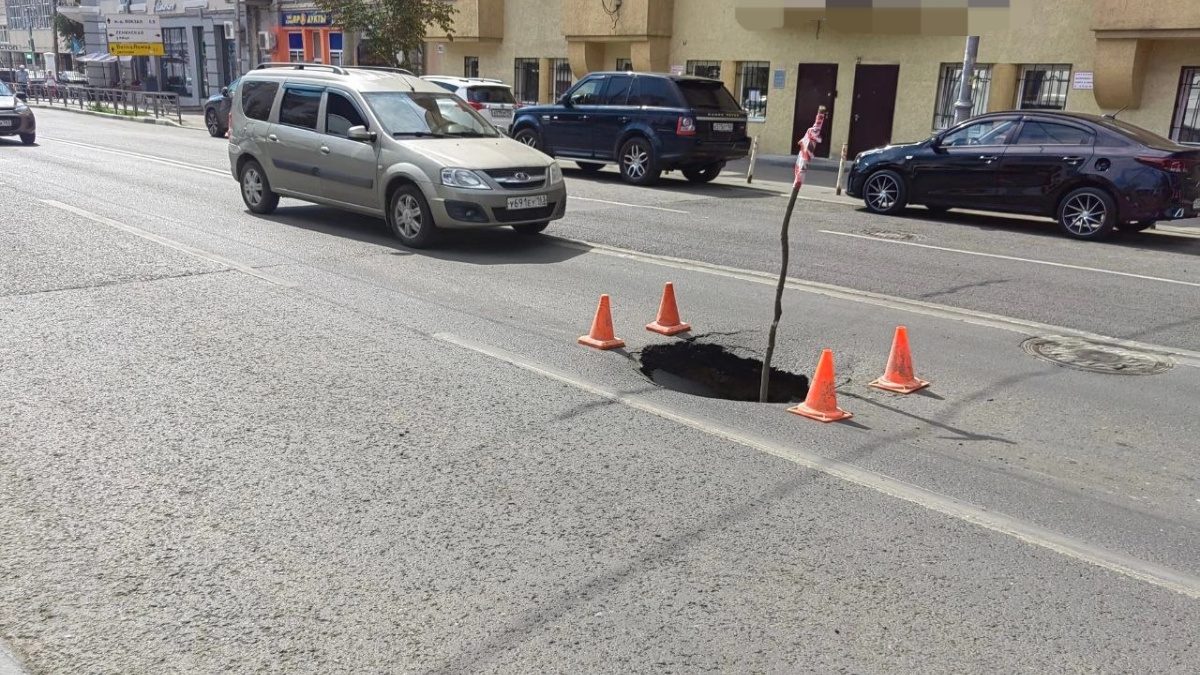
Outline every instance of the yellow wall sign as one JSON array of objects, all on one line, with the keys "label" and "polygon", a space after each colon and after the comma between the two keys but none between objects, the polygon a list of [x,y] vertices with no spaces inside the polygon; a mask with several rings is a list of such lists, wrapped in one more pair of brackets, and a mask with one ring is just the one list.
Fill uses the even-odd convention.
[{"label": "yellow wall sign", "polygon": [[126,43],[110,42],[108,46],[109,48],[109,54],[119,56],[163,56],[165,53],[163,44],[161,42],[155,43],[150,42],[142,43]]}]

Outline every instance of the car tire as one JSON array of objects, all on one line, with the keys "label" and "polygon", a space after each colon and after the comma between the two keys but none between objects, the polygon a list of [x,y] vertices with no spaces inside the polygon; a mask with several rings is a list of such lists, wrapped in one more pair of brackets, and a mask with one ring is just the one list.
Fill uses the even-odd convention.
[{"label": "car tire", "polygon": [[1113,231],[1116,219],[1116,205],[1113,199],[1106,191],[1092,187],[1084,187],[1071,192],[1062,199],[1057,210],[1057,220],[1061,231],[1069,237],[1077,239],[1100,240],[1109,237]]},{"label": "car tire", "polygon": [[536,235],[541,233],[546,230],[550,223],[548,221],[544,222],[511,225],[513,230],[522,235]]},{"label": "car tire", "polygon": [[390,200],[387,221],[393,232],[405,247],[417,249],[426,248],[436,240],[438,232],[426,199],[420,188],[411,184],[405,184],[394,191]]},{"label": "car tire", "polygon": [[644,137],[637,136],[628,140],[622,145],[619,155],[619,166],[622,178],[628,183],[639,186],[646,186],[655,183],[661,174],[655,152],[649,140]]},{"label": "car tire", "polygon": [[254,213],[262,215],[268,215],[274,212],[279,202],[279,195],[272,190],[268,179],[260,164],[254,160],[250,160],[243,165],[239,179],[243,200],[249,210]]},{"label": "car tire", "polygon": [[527,127],[519,130],[513,138],[518,141],[530,147],[540,151],[545,152],[541,135],[534,129]]},{"label": "car tire", "polygon": [[205,113],[205,124],[208,131],[212,137],[220,137],[224,135],[224,130],[221,125],[215,109],[209,108]]},{"label": "car tire", "polygon": [[25,145],[33,145],[36,141],[36,133],[29,133],[25,134],[21,134],[19,135],[21,142]]},{"label": "car tire", "polygon": [[1130,223],[1119,224],[1115,227],[1124,233],[1134,233],[1143,231],[1156,225],[1157,221],[1152,219],[1148,219]]},{"label": "car tire", "polygon": [[688,181],[695,183],[708,183],[716,179],[720,174],[723,169],[723,163],[718,163],[713,164],[698,168],[683,169],[682,173]]},{"label": "car tire", "polygon": [[593,174],[597,173],[603,169],[604,165],[603,163],[590,162],[576,161],[575,163],[582,172],[586,174]]},{"label": "car tire", "polygon": [[891,215],[899,213],[905,209],[907,195],[903,177],[894,171],[888,170],[881,170],[870,175],[864,183],[863,190],[864,202],[868,210],[878,214]]}]

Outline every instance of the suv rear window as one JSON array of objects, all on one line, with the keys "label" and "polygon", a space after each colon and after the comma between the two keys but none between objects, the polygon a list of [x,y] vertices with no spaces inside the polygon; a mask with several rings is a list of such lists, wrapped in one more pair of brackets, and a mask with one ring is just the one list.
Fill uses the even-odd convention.
[{"label": "suv rear window", "polygon": [[275,82],[249,81],[242,85],[242,109],[247,118],[263,121],[268,121],[279,84]]},{"label": "suv rear window", "polygon": [[720,82],[712,82],[681,80],[677,82],[690,108],[698,109],[719,110],[725,112],[741,112],[741,107]]},{"label": "suv rear window", "polygon": [[515,104],[516,102],[511,90],[507,87],[491,86],[474,86],[467,89],[468,101],[474,103]]},{"label": "suv rear window", "polygon": [[662,77],[644,76],[637,76],[629,93],[628,106],[669,107],[677,107],[681,105],[677,94],[668,79]]}]

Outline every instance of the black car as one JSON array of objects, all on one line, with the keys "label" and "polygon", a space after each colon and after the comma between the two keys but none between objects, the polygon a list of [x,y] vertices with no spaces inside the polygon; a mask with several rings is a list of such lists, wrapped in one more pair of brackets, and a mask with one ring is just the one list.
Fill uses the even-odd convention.
[{"label": "black car", "polygon": [[230,111],[230,106],[240,78],[230,83],[227,87],[222,88],[220,92],[210,97],[205,101],[204,110],[205,125],[211,136],[216,137],[224,136],[228,128],[228,122]]},{"label": "black car", "polygon": [[862,152],[855,159],[848,178],[848,195],[863,198],[869,211],[892,215],[915,203],[939,212],[953,207],[1053,217],[1067,236],[1083,239],[1103,239],[1116,230],[1141,231],[1159,221],[1195,217],[1200,210],[1200,149],[1181,145],[1141,128],[1107,116],[1070,113],[1013,111],[987,114],[969,120],[919,143],[887,146]]},{"label": "black car", "polygon": [[621,71],[589,73],[563,95],[558,104],[520,108],[512,126],[513,137],[550,155],[575,161],[584,172],[598,172],[606,163],[617,163],[625,181],[637,185],[648,185],[657,180],[662,172],[679,169],[692,182],[708,182],[718,177],[726,162],[747,156],[751,142],[747,135],[747,114],[718,79]]}]

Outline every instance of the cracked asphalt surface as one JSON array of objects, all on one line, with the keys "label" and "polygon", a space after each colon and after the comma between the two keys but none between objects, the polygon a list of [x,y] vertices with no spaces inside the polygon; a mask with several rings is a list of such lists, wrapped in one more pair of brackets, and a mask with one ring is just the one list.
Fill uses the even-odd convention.
[{"label": "cracked asphalt surface", "polygon": [[[775,367],[809,375],[821,348],[836,349],[839,403],[856,414],[846,425],[819,425],[767,406],[693,397],[657,388],[636,371],[638,350],[669,341],[646,331],[664,281],[674,281],[683,316],[697,334],[746,356],[762,354],[773,287],[751,273],[775,271],[779,194],[726,184],[635,189],[568,171],[571,214],[537,239],[497,230],[463,235],[430,252],[405,251],[372,219],[289,202],[269,219],[246,214],[226,169],[224,141],[189,132],[39,110],[39,147],[0,142],[0,187],[13,196],[0,223],[0,637],[28,673],[838,673],[1196,673],[1200,662],[1200,574],[1196,442],[1200,375],[1185,362],[1158,376],[1124,377],[1072,371],[1021,353],[1022,330],[967,321],[953,311],[986,312],[1187,351],[1199,349],[1198,237],[1181,231],[1151,232],[1097,246],[1059,239],[1049,224],[981,216],[872,218],[853,207],[805,200],[795,222],[793,277],[946,306],[946,311],[789,289]],[[908,325],[919,375],[935,382],[927,395],[896,397],[864,386],[881,373],[893,328]],[[805,452],[942,496],[936,501],[898,497],[758,447],[750,438]],[[610,293],[624,352],[599,353],[577,346],[600,293]],[[963,518],[959,502],[1058,534],[1041,540]],[[1131,570],[1063,552],[1066,541],[1134,558]],[[208,259],[136,235],[140,231],[213,255]],[[1182,588],[1140,577],[1164,568],[1178,575]],[[255,278],[220,261],[228,259],[271,275]],[[663,260],[565,239],[692,261]]]}]

